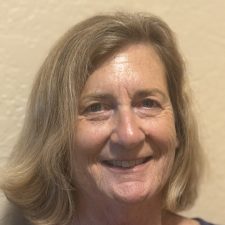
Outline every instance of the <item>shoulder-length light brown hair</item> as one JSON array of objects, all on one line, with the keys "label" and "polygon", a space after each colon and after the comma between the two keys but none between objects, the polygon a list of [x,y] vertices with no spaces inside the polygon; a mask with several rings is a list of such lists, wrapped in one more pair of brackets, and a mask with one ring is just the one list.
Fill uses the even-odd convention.
[{"label": "shoulder-length light brown hair", "polygon": [[72,181],[72,155],[75,148],[73,144],[75,124],[79,97],[83,87],[90,74],[110,56],[121,48],[131,44],[142,43],[151,44],[159,55],[166,69],[166,75],[169,93],[174,111],[177,136],[179,141],[179,146],[176,150],[175,160],[172,173],[164,191],[164,208],[173,211],[183,210],[192,205],[197,195],[202,159],[201,151],[196,124],[193,116],[186,86],[186,78],[183,60],[178,50],[173,33],[166,23],[157,17],[148,14],[136,13],[116,13],[109,15],[98,15],[90,18],[74,26],[61,38],[50,52],[39,71],[30,96],[27,114],[21,134],[13,152],[10,162],[10,167],[1,186],[9,200],[22,209],[27,218],[35,224],[54,225],[58,224],[62,225],[70,223],[75,212],[76,198],[76,185]]}]

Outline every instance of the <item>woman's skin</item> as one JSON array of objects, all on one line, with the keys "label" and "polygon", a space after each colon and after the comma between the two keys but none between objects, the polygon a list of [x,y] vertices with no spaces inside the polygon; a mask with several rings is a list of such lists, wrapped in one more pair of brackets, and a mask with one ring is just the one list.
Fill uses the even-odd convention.
[{"label": "woman's skin", "polygon": [[74,177],[77,185],[78,201],[76,214],[79,216],[74,219],[74,224],[85,225],[185,225],[199,224],[193,221],[162,210],[162,190],[170,175],[174,160],[176,148],[179,144],[176,134],[173,109],[169,97],[165,75],[165,69],[158,55],[150,45],[138,44],[125,47],[112,56],[90,75],[81,94],[79,109],[79,114],[76,124],[74,159]]}]

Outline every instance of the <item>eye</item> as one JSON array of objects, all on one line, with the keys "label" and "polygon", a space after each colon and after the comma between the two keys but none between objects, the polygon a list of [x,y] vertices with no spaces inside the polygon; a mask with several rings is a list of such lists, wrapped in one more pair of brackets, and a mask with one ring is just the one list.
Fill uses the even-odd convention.
[{"label": "eye", "polygon": [[142,103],[141,101],[141,106],[147,108],[159,108],[160,106],[160,104],[155,100],[147,98],[148,99],[143,99]]},{"label": "eye", "polygon": [[86,116],[84,117],[89,120],[96,121],[105,120],[109,118],[112,112],[112,106],[110,104],[106,104],[102,102],[95,102],[91,103],[91,101],[89,105],[88,103],[85,107],[84,105],[83,108],[80,113],[80,115]]},{"label": "eye", "polygon": [[102,103],[94,103],[90,105],[85,109],[86,114],[87,113],[93,113],[97,112],[102,111],[106,108]]}]

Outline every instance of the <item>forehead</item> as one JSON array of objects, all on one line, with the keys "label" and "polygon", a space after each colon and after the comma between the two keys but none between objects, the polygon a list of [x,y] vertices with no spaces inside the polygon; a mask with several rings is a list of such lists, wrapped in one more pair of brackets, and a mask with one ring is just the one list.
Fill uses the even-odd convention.
[{"label": "forehead", "polygon": [[151,88],[157,88],[161,89],[165,92],[167,92],[167,87],[165,75],[165,69],[163,64],[160,58],[152,46],[148,44],[134,44],[121,49],[108,59],[91,74],[87,81],[83,90],[83,94],[91,92],[97,92],[101,90],[109,90],[113,91],[117,88],[124,88],[130,91],[134,91],[140,87],[144,89]]}]

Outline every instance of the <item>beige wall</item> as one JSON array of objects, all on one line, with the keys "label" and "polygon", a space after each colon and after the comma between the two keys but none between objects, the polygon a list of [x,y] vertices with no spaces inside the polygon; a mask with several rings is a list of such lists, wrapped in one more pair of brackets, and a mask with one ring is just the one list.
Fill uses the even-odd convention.
[{"label": "beige wall", "polygon": [[201,195],[195,207],[190,211],[184,213],[189,216],[199,216],[217,223],[225,224],[225,115],[225,23],[225,1],[221,0],[153,0],[106,0],[61,0],[0,0],[0,99],[0,164],[3,165],[16,139],[24,117],[24,110],[28,95],[34,75],[51,46],[60,35],[78,21],[97,12],[117,10],[142,11],[147,11],[158,15],[165,19],[176,32],[183,53],[187,62],[188,70],[197,105],[197,110],[201,131],[202,140],[210,162],[210,170],[202,188]]}]

